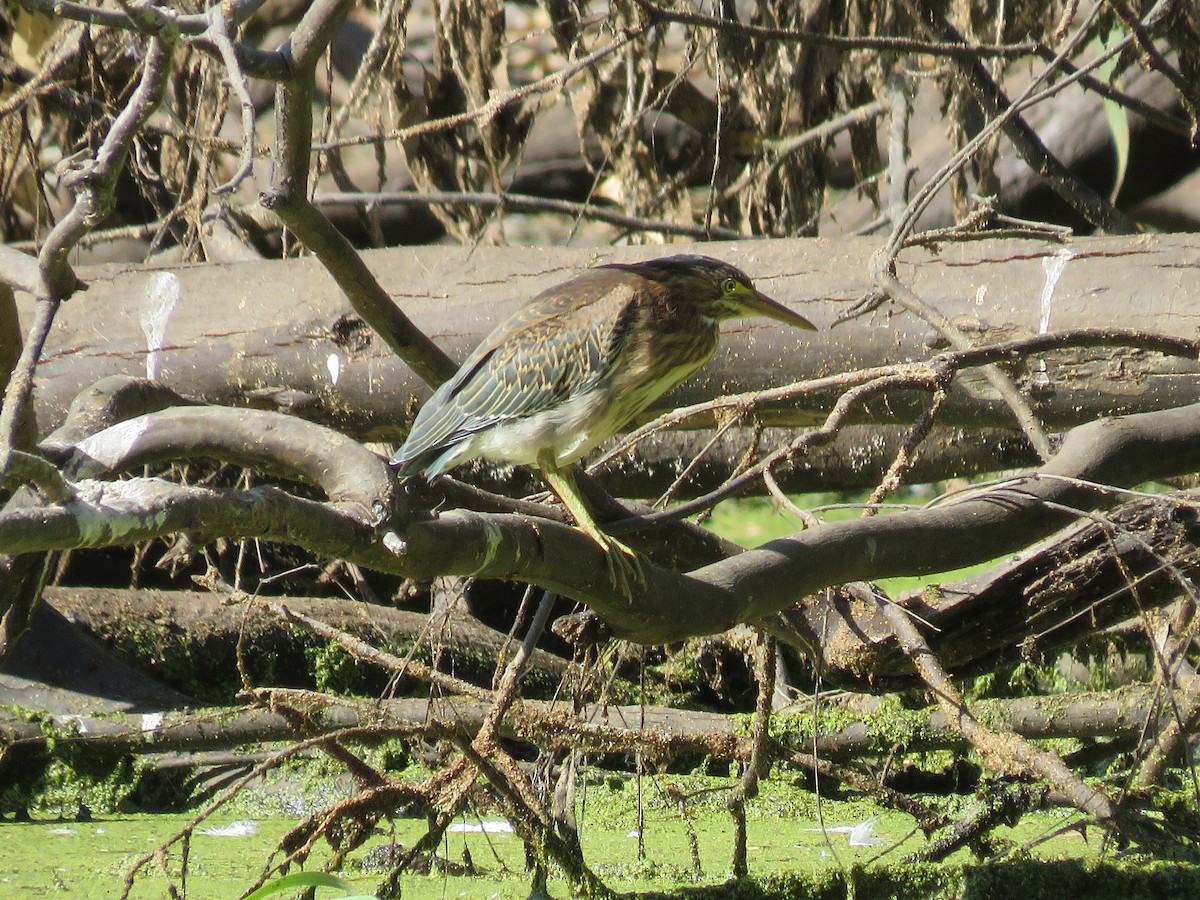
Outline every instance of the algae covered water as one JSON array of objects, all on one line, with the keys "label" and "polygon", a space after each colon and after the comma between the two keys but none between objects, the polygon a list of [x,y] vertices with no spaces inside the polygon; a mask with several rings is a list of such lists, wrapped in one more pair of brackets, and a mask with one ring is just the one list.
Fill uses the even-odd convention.
[{"label": "algae covered water", "polygon": [[[864,820],[861,805],[829,801],[823,809],[824,831],[815,819],[769,799],[756,801],[748,825],[751,876],[761,897],[792,896],[801,883],[832,888],[849,873],[886,879],[892,885],[882,896],[955,896],[963,886],[954,866],[898,868],[890,864],[924,844],[905,816],[884,813]],[[0,822],[0,897],[120,898],[131,864],[153,851],[192,820],[186,813],[97,816],[93,821]],[[721,888],[728,875],[731,819],[714,808],[684,821],[665,804],[651,803],[644,813],[640,837],[634,816],[619,808],[603,810],[583,833],[584,854],[609,886],[622,892],[650,893],[704,890]],[[413,873],[400,879],[404,898],[484,898],[526,900],[530,889],[523,844],[502,819],[485,818],[455,822],[438,849],[441,862],[426,874]],[[165,858],[172,882],[191,898],[237,898],[253,887],[279,840],[297,821],[287,816],[250,817],[231,815],[204,821],[189,840],[186,876],[181,870],[182,854],[177,843]],[[411,847],[424,831],[424,819],[398,819],[375,833],[338,874],[366,896],[373,893],[396,854],[395,845]],[[1080,832],[1070,831],[1041,846],[1041,856],[1085,860],[1096,854]],[[167,874],[153,860],[134,879],[131,898],[170,897]],[[1069,814],[1046,813],[1040,823],[1050,832],[1063,823]],[[313,854],[309,868],[318,870],[329,849],[321,846]],[[565,884],[550,880],[551,897],[568,897]],[[317,898],[338,896],[337,892],[318,890]],[[1035,836],[1024,825],[1018,840]]]}]

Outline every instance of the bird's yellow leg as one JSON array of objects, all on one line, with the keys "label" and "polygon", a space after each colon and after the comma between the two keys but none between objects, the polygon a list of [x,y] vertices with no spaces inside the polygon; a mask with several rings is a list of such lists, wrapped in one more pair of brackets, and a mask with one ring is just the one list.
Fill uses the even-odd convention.
[{"label": "bird's yellow leg", "polygon": [[544,452],[538,456],[538,465],[545,480],[555,494],[575,519],[579,528],[583,531],[605,552],[610,579],[621,594],[631,599],[633,586],[644,583],[644,575],[638,554],[622,542],[601,530],[594,520],[578,487],[571,466],[558,467],[551,452]]}]

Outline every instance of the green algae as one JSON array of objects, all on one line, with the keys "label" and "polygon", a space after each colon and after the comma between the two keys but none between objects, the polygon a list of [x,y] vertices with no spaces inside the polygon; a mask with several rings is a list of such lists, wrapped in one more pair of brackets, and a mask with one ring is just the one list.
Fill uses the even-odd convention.
[{"label": "green algae", "polygon": [[[687,776],[643,778],[640,821],[636,780],[589,776],[580,795],[579,821],[585,860],[613,890],[638,896],[682,898],[899,897],[973,898],[1008,894],[1023,897],[1090,895],[1089,900],[1118,896],[1088,886],[1106,878],[1121,880],[1121,898],[1200,896],[1199,868],[1181,864],[1120,867],[1101,863],[1097,847],[1072,830],[1035,849],[1036,857],[1003,864],[978,864],[963,850],[944,864],[903,865],[896,862],[925,843],[906,816],[876,809],[864,798],[822,801],[775,778],[763,783],[763,794],[747,805],[750,878],[729,882],[733,824],[723,805],[728,779]],[[104,816],[90,822],[0,823],[0,896],[118,897],[129,866],[189,823],[187,814]],[[297,822],[296,796],[275,791],[238,798],[224,814],[202,823],[190,844],[186,884],[189,898],[240,897],[255,883],[281,836]],[[437,855],[451,866],[399,877],[403,898],[459,897],[525,900],[529,894],[525,847],[510,831],[478,831],[480,819],[471,817],[442,839]],[[350,857],[340,875],[365,894],[371,894],[387,873],[387,867],[367,867],[372,855],[392,842],[410,848],[425,831],[424,818],[394,818]],[[997,836],[1020,845],[1076,820],[1072,812],[1030,814],[1016,829],[997,828]],[[133,898],[167,897],[167,881],[152,862],[136,879]],[[874,818],[870,836],[883,843],[850,847],[848,828]],[[250,818],[255,833],[224,837],[202,832]],[[168,869],[179,884],[180,857],[178,845],[168,853]],[[565,883],[551,873],[550,896],[568,897]],[[307,868],[319,871],[326,849],[319,846]],[[687,797],[688,820],[681,816],[676,798]],[[690,851],[688,824],[695,834],[696,858]],[[328,784],[320,793],[323,803],[331,800]],[[480,811],[485,821],[495,821],[494,813]],[[448,868],[478,875],[446,874]]]}]

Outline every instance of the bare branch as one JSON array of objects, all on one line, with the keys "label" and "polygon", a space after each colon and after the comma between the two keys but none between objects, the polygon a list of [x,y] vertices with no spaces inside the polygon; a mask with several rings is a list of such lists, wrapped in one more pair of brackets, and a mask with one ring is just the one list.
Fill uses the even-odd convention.
[{"label": "bare branch", "polygon": [[796,461],[809,448],[821,445],[833,440],[855,411],[869,398],[895,390],[920,390],[930,393],[944,389],[948,377],[930,367],[896,373],[893,366],[885,373],[849,388],[839,398],[820,426],[801,433],[787,444],[767,454],[761,459],[729,479],[717,489],[664,511],[628,520],[608,523],[609,530],[635,529],[667,521],[675,521],[710,508],[722,500],[740,493],[778,464]]},{"label": "bare branch", "polygon": [[946,392],[942,390],[935,390],[930,397],[928,406],[921,416],[910,428],[880,484],[872,492],[868,500],[870,507],[864,511],[864,515],[874,515],[879,509],[873,505],[882,503],[886,497],[898,490],[903,483],[903,479],[915,460],[920,444],[927,439],[935,423],[937,415],[946,399]]},{"label": "bare branch", "polygon": [[365,517],[380,516],[391,509],[392,480],[384,461],[355,441],[333,431],[295,417],[264,410],[238,410],[210,407],[193,407],[159,412],[134,418],[78,442],[66,470],[75,479],[107,477],[147,465],[201,457],[297,476],[322,489],[333,504],[358,504]]},{"label": "bare branch", "polygon": [[213,193],[217,195],[234,191],[251,173],[256,153],[255,107],[249,92],[249,84],[236,53],[230,35],[231,24],[229,14],[224,4],[216,3],[208,11],[210,25],[205,34],[217,48],[225,65],[229,82],[239,102],[242,125],[242,153],[239,167],[230,180],[214,189]]},{"label": "bare branch", "polygon": [[1081,811],[1109,827],[1120,825],[1119,810],[1103,791],[1088,786],[1070,771],[1057,754],[1035,747],[1010,730],[1000,733],[986,727],[974,716],[933,652],[903,609],[882,599],[876,598],[877,604],[886,617],[917,672],[929,687],[939,706],[954,727],[969,741],[992,768],[1014,775],[1033,774],[1049,781]]},{"label": "bare branch", "polygon": [[183,397],[159,382],[122,376],[112,376],[102,379],[75,396],[63,425],[37,443],[39,450],[56,458],[67,458],[83,440],[121,422],[149,413],[175,407],[195,405],[195,401]]},{"label": "bare branch", "polygon": [[[112,28],[133,30],[164,39],[179,35],[200,49],[217,57],[221,57],[221,51],[208,33],[210,21],[206,13],[182,14],[164,6],[157,6],[151,3],[124,4],[124,12],[96,5],[81,3],[74,0],[16,0],[19,6],[52,18],[59,18]],[[279,52],[259,50],[237,42],[234,46],[240,69],[261,78],[279,80],[289,77],[285,59]],[[232,25],[240,24],[262,6],[265,0],[227,0],[223,5]]]},{"label": "bare branch", "polygon": [[1128,329],[1088,328],[1032,335],[989,345],[965,347],[933,358],[927,362],[874,367],[780,386],[761,391],[727,395],[667,412],[630,433],[616,446],[592,463],[589,468],[594,470],[631,449],[647,437],[691,420],[702,420],[712,415],[730,412],[754,412],[775,404],[793,402],[803,397],[858,386],[888,375],[908,375],[916,388],[937,371],[950,374],[966,369],[1005,361],[1071,346],[1132,346],[1186,359],[1200,359],[1200,341],[1163,335],[1152,335]]},{"label": "bare branch", "polygon": [[[926,303],[912,290],[901,282],[895,275],[893,266],[880,269],[877,275],[878,283],[887,296],[934,327],[957,350],[966,350],[972,345],[963,333],[941,313]],[[984,365],[983,372],[988,381],[997,391],[1011,410],[1019,425],[1043,461],[1049,459],[1052,451],[1049,440],[1029,403],[1006,374],[994,365]]]},{"label": "bare branch", "polygon": [[482,106],[462,113],[422,122],[386,133],[343,138],[315,145],[317,152],[367,144],[397,141],[401,142],[419,136],[451,129],[457,126],[480,120],[490,121],[507,107],[537,94],[563,90],[568,82],[577,75],[588,70],[598,62],[621,51],[642,34],[645,29],[625,29],[617,38],[566,66],[530,83],[493,96]]},{"label": "bare branch", "polygon": [[349,193],[325,192],[312,199],[316,206],[343,204],[375,205],[421,205],[474,206],[522,212],[549,212],[571,216],[576,218],[603,222],[633,231],[651,231],[694,238],[698,240],[748,240],[754,237],[731,229],[715,226],[691,225],[667,221],[646,219],[587,203],[582,203],[510,193],[496,194],[464,192],[375,192]]},{"label": "bare branch", "polygon": [[762,147],[775,157],[766,170],[750,169],[722,191],[720,200],[727,200],[748,187],[755,178],[768,178],[786,162],[790,154],[813,142],[826,140],[852,127],[866,123],[884,114],[888,108],[887,101],[876,100],[857,107],[794,136],[764,139]]},{"label": "bare branch", "polygon": [[158,38],[151,38],[144,61],[141,79],[128,103],[114,122],[93,159],[78,155],[66,159],[63,180],[76,196],[71,209],[51,231],[39,255],[40,281],[36,296],[53,301],[66,300],[77,288],[77,279],[66,257],[81,237],[100,224],[113,208],[116,183],[135,138],[148,118],[160,104],[166,84],[171,45]]},{"label": "bare branch", "polygon": [[699,14],[663,8],[650,0],[637,0],[638,4],[650,20],[656,22],[674,22],[737,34],[747,37],[801,44],[850,52],[860,50],[875,50],[899,53],[918,53],[969,59],[980,57],[1018,58],[1034,54],[1039,46],[1033,42],[1003,45],[974,44],[963,41],[933,42],[901,37],[867,35],[848,37],[817,32],[767,27],[743,23],[734,19],[716,18]]},{"label": "bare branch", "polygon": [[744,879],[748,874],[745,803],[757,796],[760,779],[767,775],[773,697],[775,689],[776,643],[773,637],[759,633],[756,637],[755,677],[758,685],[758,693],[752,726],[751,753],[741,777],[726,800],[726,807],[735,820],[735,835],[731,869],[735,877]]},{"label": "bare branch", "polygon": [[[1169,63],[1155,45],[1149,33],[1151,15],[1140,18],[1125,0],[1105,0],[1105,4],[1111,8],[1130,31],[1133,41],[1139,52],[1155,70],[1162,73],[1177,89],[1185,107],[1193,122],[1189,137],[1195,142],[1200,128],[1200,95],[1195,85],[1174,66]],[[1156,4],[1155,11],[1160,11],[1164,4]]]},{"label": "bare branch", "polygon": [[313,70],[325,52],[353,5],[353,0],[316,0],[307,9],[289,37],[286,46],[280,50],[288,60],[288,67],[294,77],[302,77],[302,73]]},{"label": "bare branch", "polygon": [[[937,170],[915,194],[909,204],[902,219],[895,221],[887,247],[880,251],[874,270],[882,271],[892,265],[896,256],[908,240],[919,218],[929,205],[935,195],[962,166],[991,141],[1002,129],[1030,103],[1038,90],[1057,70],[1058,65],[1076,51],[1089,32],[1090,23],[1097,13],[1093,10],[1047,64],[1031,81],[1018,98],[997,115],[992,116],[979,132]],[[1088,66],[1082,67],[1070,76],[1057,82],[1037,97],[1049,96],[1049,92],[1061,91],[1067,84],[1077,80],[1101,64],[1101,60],[1094,60]],[[1107,58],[1120,52],[1128,45],[1128,39],[1109,48],[1103,56]]]},{"label": "bare branch", "polygon": [[[725,714],[642,705],[585,705],[574,715],[563,704],[517,697],[510,715],[498,724],[503,738],[528,740],[546,748],[611,752],[616,745],[631,752],[642,750],[667,755],[701,752],[719,759],[750,760],[754,739],[742,735],[734,720]],[[44,726],[77,730],[76,734],[61,739],[135,755],[222,749],[241,744],[288,740],[297,734],[293,723],[268,709],[169,710],[158,727],[146,730],[142,715],[50,716],[40,721],[0,709],[0,731],[10,743],[26,748],[45,741]],[[1144,721],[1154,721],[1155,698],[1149,689],[1135,688],[1109,692],[1076,694],[1069,703],[1037,697],[979,701],[973,708],[987,722],[1002,722],[1026,739],[1108,737],[1135,738]],[[417,677],[442,676],[435,682],[446,694],[360,703],[345,697],[328,697],[302,692],[320,705],[310,722],[320,735],[344,729],[380,727],[379,735],[418,728],[425,723],[439,723],[469,736],[480,728],[491,704],[493,691],[458,682],[443,673],[409,671]],[[886,727],[868,717],[817,736],[815,748],[821,759],[849,760],[878,753],[887,736]],[[961,737],[938,707],[927,708],[905,749],[918,752],[960,745]],[[788,760],[781,747],[766,745],[764,757],[811,768],[812,761]],[[264,698],[299,703],[298,691],[275,689],[263,691]],[[777,724],[808,713],[773,713]]]},{"label": "bare branch", "polygon": [[309,200],[307,184],[312,132],[314,70],[320,38],[331,39],[333,26],[349,11],[348,0],[326,0],[311,7],[293,38],[298,43],[288,43],[281,51],[290,59],[295,75],[278,86],[276,104],[276,141],[273,149],[275,168],[270,189],[259,198],[263,206],[274,211],[319,259],[360,315],[423,380],[434,386],[449,378],[457,367],[444,352],[418,330],[385,292],[349,242]]},{"label": "bare branch", "polygon": [[[612,595],[605,554],[576,529],[542,519],[451,510],[432,520],[410,522],[401,541],[381,542],[367,510],[340,510],[264,488],[243,492],[176,487],[153,479],[134,479],[110,485],[79,482],[76,501],[63,507],[11,510],[0,516],[0,553],[126,544],[180,531],[207,536],[260,537],[289,542],[377,569],[427,579],[443,574],[514,577],[583,601],[600,613],[620,636],[645,643],[662,643],[697,634],[721,632],[740,622],[760,620],[829,585],[901,574],[921,574],[996,558],[1072,522],[1071,509],[1089,510],[1116,502],[1111,492],[1090,487],[1089,483],[1121,486],[1200,470],[1200,405],[1099,421],[1071,430],[1058,454],[1039,471],[1057,477],[1025,479],[927,509],[825,524],[684,575],[647,563],[645,588],[633,604]],[[677,614],[684,597],[690,614],[684,619]]]},{"label": "bare branch", "polygon": [[69,483],[52,463],[39,456],[21,451],[14,451],[10,459],[9,466],[0,485],[5,489],[11,491],[27,483],[33,483],[47,499],[59,503],[69,502],[75,495]]},{"label": "bare branch", "polygon": [[1192,675],[1187,679],[1179,705],[1178,715],[1167,723],[1156,737],[1147,756],[1135,778],[1135,787],[1141,790],[1147,790],[1159,782],[1172,757],[1180,751],[1184,745],[1195,732],[1197,723],[1200,719],[1200,676]]},{"label": "bare branch", "polygon": [[[988,115],[1001,122],[1001,128],[1028,165],[1042,176],[1051,187],[1087,221],[1110,234],[1133,234],[1140,230],[1128,217],[1071,172],[1058,158],[1053,155],[1034,131],[1023,119],[978,58],[956,58],[954,62],[971,87],[977,100]],[[962,40],[961,36],[943,15],[921,0],[922,10],[914,12],[914,17],[936,36],[951,40]]]},{"label": "bare branch", "polygon": [[37,303],[34,321],[31,325],[29,335],[23,346],[19,357],[6,385],[3,404],[0,408],[0,477],[7,481],[7,475],[18,446],[18,439],[24,412],[32,389],[34,371],[42,351],[59,304],[56,300],[42,299]]}]

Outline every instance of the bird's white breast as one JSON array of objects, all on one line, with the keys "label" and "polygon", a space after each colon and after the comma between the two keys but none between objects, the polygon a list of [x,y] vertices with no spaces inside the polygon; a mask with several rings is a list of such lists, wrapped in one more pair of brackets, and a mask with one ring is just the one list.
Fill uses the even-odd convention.
[{"label": "bird's white breast", "polygon": [[543,449],[553,449],[558,464],[563,465],[577,460],[610,434],[612,430],[604,431],[604,398],[601,392],[591,391],[535,414],[503,423],[472,437],[469,457],[482,456],[490,460],[520,464],[534,464]]}]

